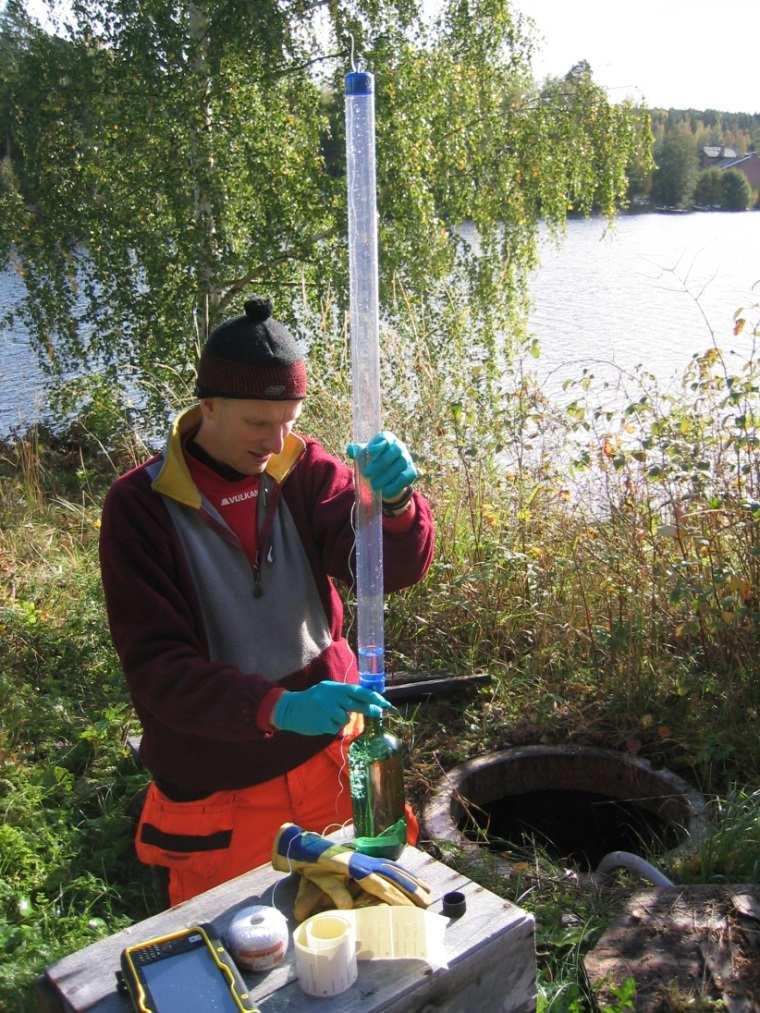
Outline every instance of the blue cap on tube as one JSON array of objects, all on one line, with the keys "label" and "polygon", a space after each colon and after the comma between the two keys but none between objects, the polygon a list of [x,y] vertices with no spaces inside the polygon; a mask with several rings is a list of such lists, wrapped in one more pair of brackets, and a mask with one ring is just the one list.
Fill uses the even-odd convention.
[{"label": "blue cap on tube", "polygon": [[345,75],[345,96],[366,95],[372,94],[374,89],[374,79],[371,73],[363,71],[353,71]]}]

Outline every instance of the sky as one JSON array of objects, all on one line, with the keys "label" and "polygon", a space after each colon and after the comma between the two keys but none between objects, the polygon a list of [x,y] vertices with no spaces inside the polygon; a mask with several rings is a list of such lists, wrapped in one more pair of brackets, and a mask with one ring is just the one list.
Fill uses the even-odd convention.
[{"label": "sky", "polygon": [[[760,113],[760,0],[636,0],[624,4],[616,0],[515,0],[515,7],[534,19],[543,38],[534,60],[534,72],[539,79],[548,74],[562,75],[581,59],[589,61],[596,82],[606,88],[612,101],[631,96],[649,107],[715,109],[731,112]],[[436,0],[428,0],[428,6],[434,6]]]},{"label": "sky", "polygon": [[[515,7],[534,19],[541,37],[534,61],[534,73],[539,80],[548,74],[562,75],[582,58],[591,64],[595,80],[606,88],[612,101],[632,97],[650,107],[716,109],[732,112],[760,113],[760,0],[632,0],[624,5],[620,0],[513,0]],[[428,14],[434,13],[442,0],[423,0]],[[39,10],[43,0],[27,0],[29,10]]]}]

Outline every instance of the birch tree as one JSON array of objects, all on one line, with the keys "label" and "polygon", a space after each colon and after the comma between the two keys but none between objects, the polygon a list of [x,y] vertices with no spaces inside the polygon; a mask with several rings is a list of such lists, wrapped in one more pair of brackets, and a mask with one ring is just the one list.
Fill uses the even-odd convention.
[{"label": "birch tree", "polygon": [[[625,199],[627,164],[648,150],[644,115],[630,106],[612,106],[590,77],[538,88],[531,77],[532,32],[506,0],[447,0],[435,25],[423,25],[419,0],[74,0],[59,37],[35,31],[7,88],[16,184],[0,189],[0,253],[12,251],[26,282],[29,297],[16,310],[30,327],[43,363],[53,376],[77,364],[111,377],[159,378],[188,389],[201,344],[219,320],[240,308],[253,289],[272,295],[279,316],[304,321],[304,303],[314,306],[327,291],[345,301],[347,268],[341,83],[354,52],[376,73],[382,313],[392,319],[400,297],[432,322],[439,340],[474,341],[492,363],[509,351],[524,314],[527,277],[534,264],[538,223],[542,217],[560,228],[570,207],[612,213]],[[324,151],[340,153],[330,173],[325,168]],[[465,221],[474,223],[478,241],[462,235]]]}]

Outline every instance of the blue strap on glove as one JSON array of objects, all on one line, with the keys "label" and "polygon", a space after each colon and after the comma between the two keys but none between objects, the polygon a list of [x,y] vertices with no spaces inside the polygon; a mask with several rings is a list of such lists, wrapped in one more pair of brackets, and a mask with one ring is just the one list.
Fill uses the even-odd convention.
[{"label": "blue strap on glove", "polygon": [[346,451],[347,456],[358,463],[362,473],[369,481],[373,489],[381,494],[383,500],[389,501],[397,498],[408,487],[416,481],[418,473],[407,447],[391,432],[380,432],[365,445],[352,443],[347,446]]},{"label": "blue strap on glove", "polygon": [[304,735],[335,734],[347,723],[351,712],[358,712],[372,718],[380,717],[383,710],[393,706],[382,695],[358,685],[325,680],[305,691],[286,691],[280,696],[272,711],[271,722],[276,728]]}]

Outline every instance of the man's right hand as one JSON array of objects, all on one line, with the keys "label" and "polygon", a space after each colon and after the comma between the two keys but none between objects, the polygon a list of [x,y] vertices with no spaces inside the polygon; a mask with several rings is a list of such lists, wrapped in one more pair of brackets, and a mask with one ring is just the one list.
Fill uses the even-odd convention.
[{"label": "man's right hand", "polygon": [[381,717],[382,711],[393,706],[382,695],[358,685],[325,680],[305,691],[285,691],[275,704],[270,721],[276,728],[304,735],[336,734],[348,721],[352,711],[373,718]]}]

